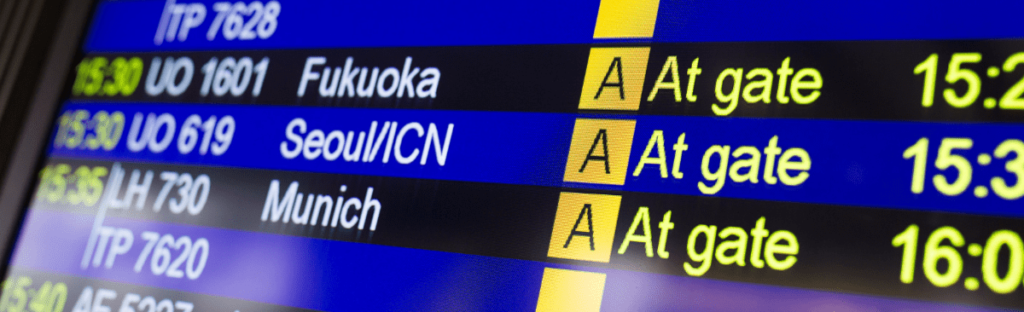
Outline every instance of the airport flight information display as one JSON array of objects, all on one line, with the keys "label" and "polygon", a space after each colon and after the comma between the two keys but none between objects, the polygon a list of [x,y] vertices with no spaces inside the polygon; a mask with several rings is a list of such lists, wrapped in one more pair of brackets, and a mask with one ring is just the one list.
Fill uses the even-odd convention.
[{"label": "airport flight information display", "polygon": [[1022,11],[1024,4],[1007,2],[950,3],[866,1],[852,5],[811,2],[608,0],[485,2],[209,1],[99,1],[62,90],[64,97],[53,123],[2,287],[0,312],[96,312],[468,310],[519,311],[988,311],[1024,308],[1024,42],[1024,29],[1005,13]]}]

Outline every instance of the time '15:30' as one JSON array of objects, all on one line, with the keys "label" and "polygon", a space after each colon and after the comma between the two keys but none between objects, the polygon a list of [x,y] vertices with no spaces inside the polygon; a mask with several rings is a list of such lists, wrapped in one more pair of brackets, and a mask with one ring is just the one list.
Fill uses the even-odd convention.
[{"label": "time '15:30'", "polygon": [[[931,156],[929,147],[931,142],[928,138],[922,137],[903,152],[903,159],[913,160],[913,170],[910,189],[915,194],[920,194],[924,191],[926,183],[930,180],[935,189],[947,196],[959,196],[972,186],[974,165],[985,166],[992,164],[994,159],[1006,159],[1004,167],[1007,174],[1014,177],[1009,179],[999,176],[991,177],[988,181],[984,181],[973,186],[973,195],[978,198],[984,198],[988,196],[990,191],[1000,198],[1007,200],[1015,200],[1024,196],[1024,142],[1018,139],[1006,139],[995,147],[991,152],[985,152],[977,153],[974,164],[969,158],[959,154],[971,150],[974,146],[974,141],[970,138],[958,138],[950,137],[942,138],[935,156]],[[934,168],[947,173],[936,173],[929,179],[925,176],[930,158],[934,157]],[[956,168],[955,178],[947,170],[951,168]]]}]

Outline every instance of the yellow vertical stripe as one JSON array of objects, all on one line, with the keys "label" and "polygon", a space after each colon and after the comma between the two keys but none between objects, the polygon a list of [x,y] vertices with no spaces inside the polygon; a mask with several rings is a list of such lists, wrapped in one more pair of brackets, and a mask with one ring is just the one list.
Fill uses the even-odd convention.
[{"label": "yellow vertical stripe", "polygon": [[660,0],[602,0],[599,9],[594,35],[594,39],[611,38],[649,38],[653,36]]},{"label": "yellow vertical stripe", "polygon": [[545,268],[544,272],[536,311],[540,312],[555,311],[595,312],[600,311],[606,274],[550,268]]}]

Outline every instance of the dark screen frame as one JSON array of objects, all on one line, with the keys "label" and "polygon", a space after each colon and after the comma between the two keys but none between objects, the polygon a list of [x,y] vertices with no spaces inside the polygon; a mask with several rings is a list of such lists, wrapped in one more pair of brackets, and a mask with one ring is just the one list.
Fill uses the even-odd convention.
[{"label": "dark screen frame", "polygon": [[45,60],[36,76],[18,77],[18,79],[35,79],[37,83],[30,100],[25,103],[7,103],[8,106],[15,105],[25,105],[25,116],[20,131],[8,134],[13,137],[13,145],[9,146],[10,160],[7,164],[6,173],[0,185],[0,250],[3,254],[0,270],[6,274],[13,251],[31,199],[30,195],[37,182],[37,173],[45,157],[46,143],[52,129],[52,123],[62,99],[66,98],[65,84],[68,80],[68,74],[73,68],[72,62],[82,53],[80,48],[91,16],[94,10],[94,0],[70,0],[63,3],[63,10],[51,22],[58,23],[51,37],[41,33],[32,39],[50,43],[42,45],[44,49],[30,49],[27,53],[45,53]]}]

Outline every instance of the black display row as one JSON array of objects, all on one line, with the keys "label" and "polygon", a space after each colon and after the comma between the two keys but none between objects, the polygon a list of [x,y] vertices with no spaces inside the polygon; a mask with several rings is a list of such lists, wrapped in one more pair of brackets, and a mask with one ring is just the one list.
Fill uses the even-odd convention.
[{"label": "black display row", "polygon": [[650,46],[608,46],[572,45],[381,48],[170,53],[86,54],[69,79],[71,99],[294,105],[507,111],[565,112],[589,110],[675,115],[957,121],[1020,121],[1024,114],[1024,78],[1017,66],[1024,62],[1024,42],[1017,40],[992,40],[984,41],[901,41],[654,44]]},{"label": "black display row", "polygon": [[[599,193],[561,188],[261,170],[53,159],[45,168],[32,208],[79,214],[97,214],[99,218],[138,219],[195,226],[259,232],[458,253],[716,279],[960,303],[1021,307],[1019,298],[1024,274],[1024,243],[1019,235],[1024,221],[1018,219],[931,212],[612,191]],[[113,232],[101,235],[95,246],[123,246],[126,241]],[[103,257],[97,256],[94,265],[100,265]]]}]

